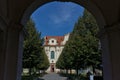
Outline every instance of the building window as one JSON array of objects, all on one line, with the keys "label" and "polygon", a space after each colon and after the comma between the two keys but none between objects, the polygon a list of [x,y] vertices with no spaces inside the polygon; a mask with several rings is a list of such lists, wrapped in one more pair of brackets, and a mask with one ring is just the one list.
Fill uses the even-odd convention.
[{"label": "building window", "polygon": [[54,40],[52,40],[52,43],[54,43]]},{"label": "building window", "polygon": [[54,51],[51,51],[51,59],[54,59],[55,58],[55,54]]}]

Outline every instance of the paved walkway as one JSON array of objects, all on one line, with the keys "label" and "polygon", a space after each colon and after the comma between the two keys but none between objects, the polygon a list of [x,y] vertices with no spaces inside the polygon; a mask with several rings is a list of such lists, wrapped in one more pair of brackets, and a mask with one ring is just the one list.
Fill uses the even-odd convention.
[{"label": "paved walkway", "polygon": [[67,80],[67,77],[63,77],[58,74],[54,73],[50,73],[45,75],[42,77],[42,80]]}]

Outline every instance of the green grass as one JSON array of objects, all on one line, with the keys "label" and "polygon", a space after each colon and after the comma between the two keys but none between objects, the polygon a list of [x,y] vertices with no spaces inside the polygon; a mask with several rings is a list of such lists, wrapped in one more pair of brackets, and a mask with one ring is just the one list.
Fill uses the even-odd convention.
[{"label": "green grass", "polygon": [[28,75],[30,74],[24,74],[23,72],[22,77],[22,79],[20,80],[35,80],[35,78],[42,77],[46,74],[48,73],[44,73],[38,74],[40,73],[35,73],[30,76]]},{"label": "green grass", "polygon": [[33,80],[33,77],[28,76],[24,75],[23,77],[22,75],[22,80]]}]

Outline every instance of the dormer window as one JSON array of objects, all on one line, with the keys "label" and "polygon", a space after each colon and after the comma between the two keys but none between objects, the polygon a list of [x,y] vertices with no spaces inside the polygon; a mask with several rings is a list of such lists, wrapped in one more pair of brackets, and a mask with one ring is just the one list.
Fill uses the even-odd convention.
[{"label": "dormer window", "polygon": [[52,43],[54,43],[54,40],[52,40]]}]

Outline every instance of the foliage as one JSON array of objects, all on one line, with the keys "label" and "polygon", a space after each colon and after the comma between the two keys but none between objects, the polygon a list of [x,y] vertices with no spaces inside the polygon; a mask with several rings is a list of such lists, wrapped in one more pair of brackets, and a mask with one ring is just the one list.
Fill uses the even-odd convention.
[{"label": "foliage", "polygon": [[[34,22],[30,19],[26,25],[26,27],[25,27],[28,33],[28,34],[25,38],[24,42],[24,46],[22,47],[24,47],[23,54],[23,68],[29,68],[29,73],[31,76],[33,70],[33,73],[36,73],[36,69],[37,70],[42,66],[42,67],[42,68],[46,69],[48,66],[49,65],[48,60],[46,57],[46,55],[43,51],[42,44],[42,39],[39,37],[41,37],[41,33],[36,30]],[[45,65],[43,66],[42,65]]]},{"label": "foliage", "polygon": [[34,80],[33,77],[25,76],[23,75],[21,80]]},{"label": "foliage", "polygon": [[49,61],[44,49],[43,48],[41,55],[42,57],[40,59],[40,64],[37,65],[37,68],[41,70],[44,70],[48,68],[49,66]]},{"label": "foliage", "polygon": [[39,59],[42,48],[41,50],[41,44],[40,33],[37,31],[36,30],[34,23],[32,20],[29,20],[26,26],[26,29],[28,33],[27,37],[25,37],[24,44],[23,48],[24,46],[23,54],[23,67],[26,68],[32,68],[36,66],[38,63],[39,65],[40,57]]},{"label": "foliage", "polygon": [[98,38],[97,37],[98,30],[99,30],[96,22],[93,16],[86,10],[84,10],[83,16],[79,18],[74,27],[74,29],[70,36],[69,40],[65,46],[65,47],[56,64],[57,67],[63,69],[76,69],[78,72],[78,69],[83,68],[90,66],[96,67],[101,64],[101,51],[99,47],[100,46],[99,44],[100,42]]}]

